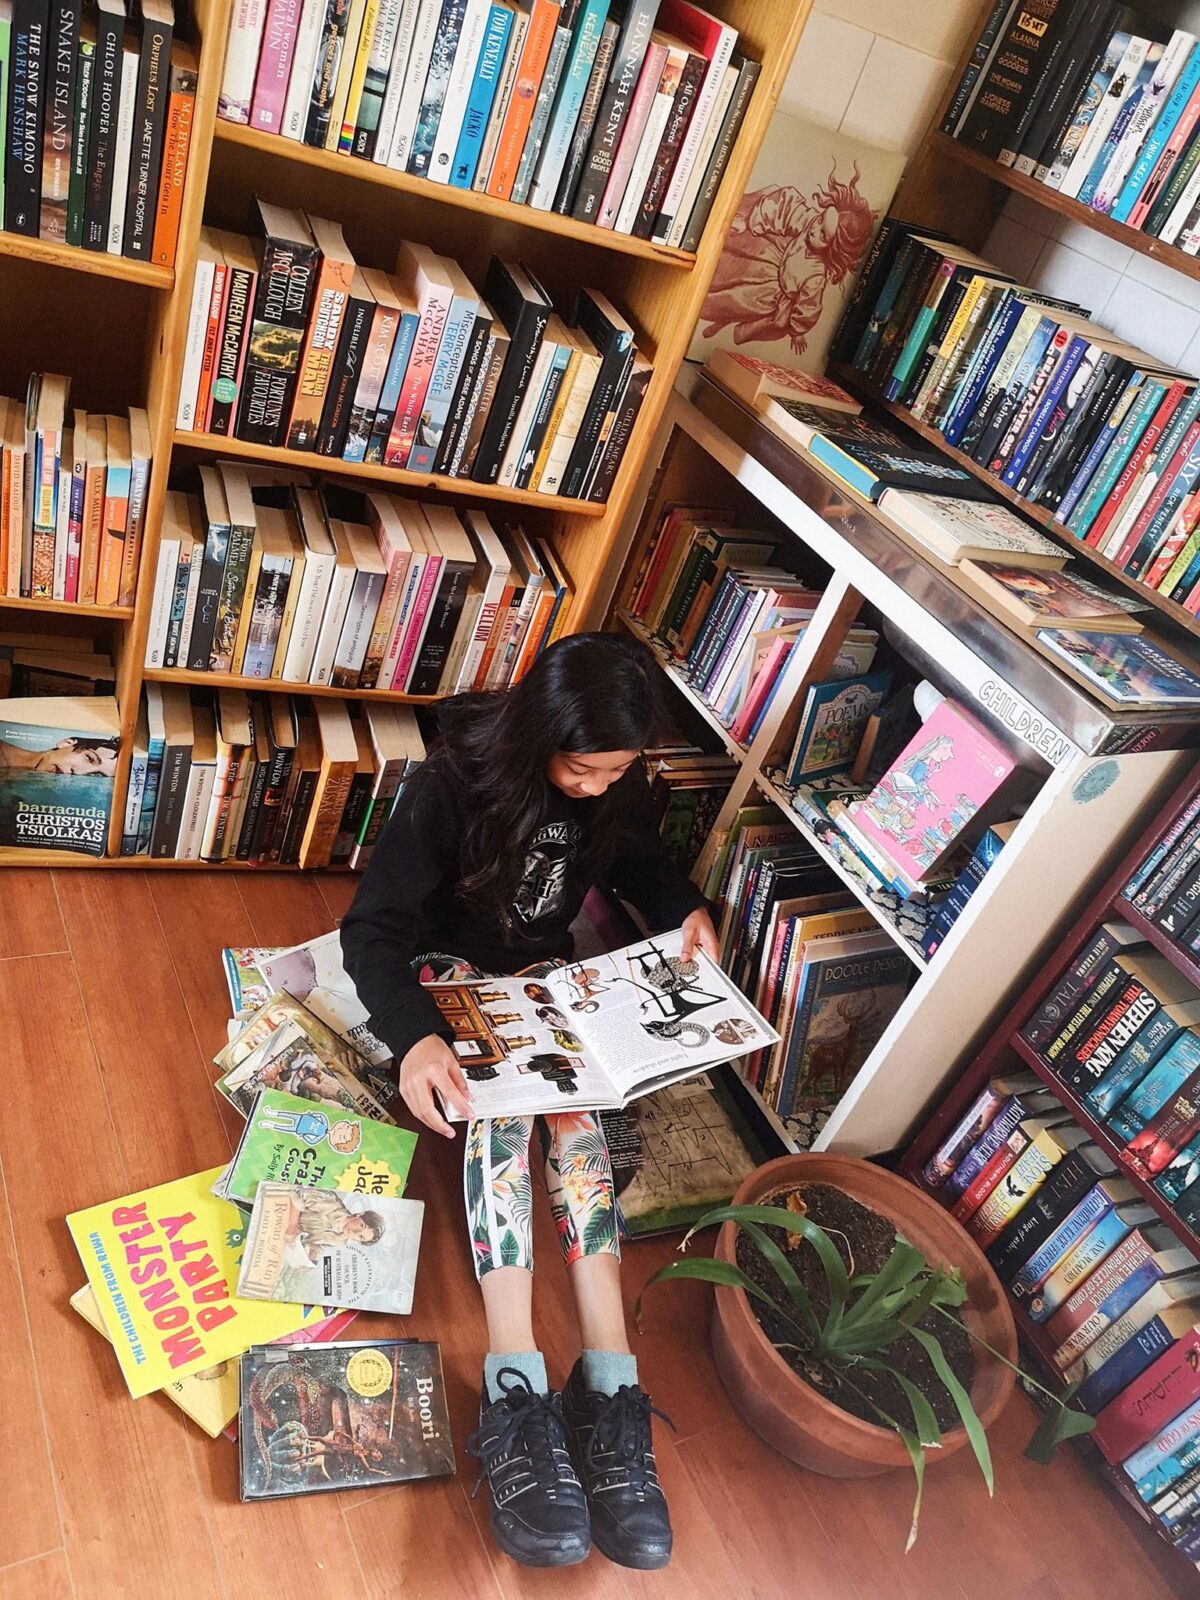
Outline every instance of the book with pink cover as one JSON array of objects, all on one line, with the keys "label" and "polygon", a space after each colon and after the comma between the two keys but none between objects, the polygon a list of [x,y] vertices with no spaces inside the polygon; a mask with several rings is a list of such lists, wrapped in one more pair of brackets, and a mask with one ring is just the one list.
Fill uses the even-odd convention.
[{"label": "book with pink cover", "polygon": [[1012,773],[1015,763],[968,712],[950,700],[942,700],[869,794],[849,807],[853,823],[868,845],[894,868],[896,879],[913,890],[934,873],[956,846],[964,829]]}]

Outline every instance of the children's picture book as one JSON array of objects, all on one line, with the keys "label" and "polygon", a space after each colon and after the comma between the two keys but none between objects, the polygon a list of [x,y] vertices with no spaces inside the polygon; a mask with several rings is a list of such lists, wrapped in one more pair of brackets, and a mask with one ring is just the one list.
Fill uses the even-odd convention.
[{"label": "children's picture book", "polygon": [[234,1159],[217,1187],[225,1197],[251,1208],[260,1182],[270,1181],[357,1194],[399,1196],[403,1193],[417,1139],[413,1132],[344,1110],[333,1110],[277,1089],[261,1090],[248,1116]]},{"label": "children's picture book", "polygon": [[242,1300],[237,1285],[245,1237],[245,1218],[237,1206],[211,1193],[222,1169],[215,1168],[70,1214],[66,1220],[131,1394],[137,1398],[236,1357],[254,1343],[270,1342],[303,1326],[313,1315],[312,1307],[336,1303],[318,1294],[304,1304],[262,1306]]},{"label": "children's picture book", "polygon": [[120,721],[116,700],[109,696],[51,697],[0,700],[0,847],[67,851],[102,857],[105,853],[120,740]]},{"label": "children's picture book", "polygon": [[310,1188],[300,1184],[265,1182],[258,1184],[237,1286],[237,1293],[249,1300],[307,1304],[314,1294],[320,1302],[345,1308],[407,1315],[412,1308],[424,1206],[423,1202],[367,1193],[348,1193]]},{"label": "children's picture book", "polygon": [[849,806],[849,818],[872,852],[881,854],[894,868],[895,878],[912,889],[933,876],[959,843],[961,834],[1014,770],[1015,760],[991,738],[965,709],[944,698],[869,794]]},{"label": "children's picture book", "polygon": [[213,1059],[223,1076],[217,1087],[231,1099],[244,1116],[253,1099],[254,1088],[242,1093],[247,1080],[236,1071],[261,1053],[278,1030],[288,1024],[294,1024],[306,1034],[323,1061],[340,1069],[363,1084],[380,1104],[387,1105],[395,1096],[395,1085],[383,1069],[375,1066],[350,1043],[300,1001],[285,991],[268,995],[262,1006],[249,1015],[233,1037]]},{"label": "children's picture book", "polygon": [[1006,623],[1025,628],[1044,627],[1051,620],[1074,632],[1141,633],[1143,625],[1136,613],[1150,609],[1146,603],[1106,588],[1072,572],[1027,567],[987,560],[964,560],[958,568],[960,582]]},{"label": "children's picture book", "polygon": [[838,772],[848,771],[853,763],[869,719],[882,703],[891,685],[891,673],[876,672],[845,680],[810,685],[808,690],[786,780],[789,786]]},{"label": "children's picture book", "polygon": [[1067,670],[1110,702],[1119,705],[1178,707],[1200,706],[1200,678],[1155,641],[1145,636],[1091,633],[1083,637],[1065,630],[1041,629],[1034,636]]},{"label": "children's picture book", "polygon": [[273,1031],[261,1046],[218,1080],[215,1087],[246,1117],[259,1091],[271,1087],[335,1110],[356,1110],[368,1117],[388,1123],[394,1119],[339,1054],[327,1054],[298,1019],[288,1021]]},{"label": "children's picture book", "polygon": [[908,540],[946,564],[955,565],[967,559],[1014,562],[1027,567],[1059,569],[1067,562],[1067,551],[1000,502],[972,501],[949,495],[926,495],[889,487],[880,497],[879,507]]},{"label": "children's picture book", "polygon": [[624,1108],[599,1113],[613,1166],[619,1228],[624,1236],[635,1238],[688,1227],[713,1206],[728,1203],[743,1181],[767,1158],[767,1151],[737,1106],[718,1069],[643,1096]]},{"label": "children's picture book", "polygon": [[274,992],[284,990],[305,1004],[333,1029],[347,1039],[377,1067],[391,1061],[390,1052],[371,1032],[367,1013],[343,964],[339,932],[335,930],[326,935],[281,951],[263,961],[260,971]]},{"label": "children's picture book", "polygon": [[[239,1406],[239,1357],[233,1357],[191,1375],[165,1384],[160,1392],[175,1404],[206,1433],[215,1438],[224,1433],[236,1433],[235,1425]],[[302,1327],[278,1340],[273,1346],[314,1343],[327,1343],[336,1339],[354,1322],[356,1312],[327,1312],[327,1308],[309,1307],[309,1318]],[[111,1344],[111,1339],[105,1326],[95,1294],[89,1283],[70,1296],[71,1307]]]},{"label": "children's picture book", "polygon": [[248,1501],[454,1475],[455,1460],[438,1344],[414,1340],[384,1340],[372,1342],[343,1342],[319,1348],[254,1347],[241,1362],[240,1464],[241,1498]]},{"label": "children's picture book", "polygon": [[473,1117],[616,1108],[648,1092],[774,1043],[778,1036],[709,957],[700,951],[684,961],[681,929],[609,954],[576,961],[537,978],[522,976],[427,985],[453,1035],[453,1047],[470,1087]]},{"label": "children's picture book", "polygon": [[280,953],[282,947],[231,947],[223,950],[222,960],[230,995],[233,1017],[239,1017],[244,1013],[258,1011],[271,996],[272,991],[261,971],[261,962]]}]

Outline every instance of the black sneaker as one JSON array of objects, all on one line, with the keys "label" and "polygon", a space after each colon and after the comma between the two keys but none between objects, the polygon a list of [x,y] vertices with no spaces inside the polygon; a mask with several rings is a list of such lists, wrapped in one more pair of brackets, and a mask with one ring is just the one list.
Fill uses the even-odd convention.
[{"label": "black sneaker", "polygon": [[651,1405],[650,1398],[639,1386],[623,1386],[612,1396],[585,1389],[582,1360],[573,1369],[563,1392],[563,1407],[590,1513],[592,1540],[611,1561],[630,1568],[655,1569],[667,1566],[673,1546],[668,1507],[658,1476],[651,1435],[651,1417],[656,1414],[671,1427],[670,1419]]},{"label": "black sneaker", "polygon": [[536,1395],[524,1373],[506,1366],[497,1376],[504,1398],[489,1403],[485,1385],[479,1427],[467,1441],[467,1450],[480,1460],[491,1491],[491,1527],[500,1550],[521,1564],[544,1567],[568,1566],[585,1560],[590,1550],[588,1506],[569,1453],[560,1394]]}]

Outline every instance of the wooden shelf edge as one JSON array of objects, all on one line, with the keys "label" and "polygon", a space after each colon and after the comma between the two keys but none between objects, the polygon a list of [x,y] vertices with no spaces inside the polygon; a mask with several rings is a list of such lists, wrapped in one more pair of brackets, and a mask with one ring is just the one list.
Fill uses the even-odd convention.
[{"label": "wooden shelf edge", "polygon": [[174,447],[286,466],[333,476],[347,476],[394,486],[416,492],[440,492],[469,499],[481,499],[578,516],[604,517],[607,504],[507,488],[496,484],[482,484],[470,479],[409,472],[402,469],[351,462],[288,448],[259,446],[239,439],[178,429],[174,434]]},{"label": "wooden shelf edge", "polygon": [[109,607],[58,601],[47,599],[10,596],[0,593],[0,609],[8,608],[21,609],[39,612],[127,621],[133,617],[135,608],[123,606]]},{"label": "wooden shelf edge", "polygon": [[136,869],[225,872],[244,871],[251,873],[295,873],[303,871],[340,874],[350,874],[357,870],[338,864],[314,869],[276,863],[256,865],[244,861],[212,862],[201,860],[180,860],[172,858],[149,858],[145,856],[111,856],[99,857],[63,851],[0,848],[0,868],[24,868],[105,869],[132,870]]},{"label": "wooden shelf edge", "polygon": [[1200,989],[1200,960],[1192,956],[1137,908],[1122,897],[1115,902],[1114,910],[1127,921],[1181,972]]},{"label": "wooden shelf edge", "polygon": [[1075,1122],[1085,1129],[1094,1142],[1115,1161],[1120,1176],[1128,1180],[1185,1245],[1200,1253],[1200,1236],[1192,1232],[1156,1188],[1119,1159],[1124,1147],[1107,1128],[1090,1114],[1068,1087],[1025,1042],[1017,1033],[1009,1041],[1014,1051],[1061,1100]]},{"label": "wooden shelf edge", "polygon": [[229,673],[195,671],[180,669],[157,669],[145,668],[141,675],[143,682],[175,683],[202,687],[242,689],[249,692],[288,693],[303,697],[310,696],[384,702],[402,705],[424,706],[436,704],[442,695],[415,696],[389,689],[359,689],[285,681],[280,679],[261,679]]},{"label": "wooden shelf edge", "polygon": [[1120,222],[1048,187],[1028,175],[1022,174],[972,150],[946,133],[936,132],[931,135],[932,147],[952,160],[981,174],[988,179],[1029,198],[1046,209],[1068,218],[1127,247],[1132,251],[1160,262],[1182,275],[1200,281],[1200,258],[1189,256],[1177,247]]},{"label": "wooden shelf edge", "polygon": [[311,147],[302,143],[217,118],[214,135],[218,141],[262,154],[269,158],[338,173],[356,181],[409,194],[421,199],[462,209],[539,232],[576,240],[613,253],[634,257],[687,272],[695,266],[696,255],[547,211],[417,177],[361,158]]},{"label": "wooden shelf edge", "polygon": [[1195,638],[1200,638],[1200,618],[1143,584],[1101,553],[1073,536],[1043,507],[1037,506],[1017,494],[970,457],[945,441],[939,432],[913,418],[906,409],[885,398],[879,390],[851,368],[840,362],[832,362],[829,371],[849,388],[887,412],[911,431],[987,485],[1001,498],[1062,543],[1066,549],[1104,571],[1117,582]]},{"label": "wooden shelf edge", "polygon": [[166,267],[102,252],[93,252],[77,247],[0,230],[0,254],[42,265],[103,277],[169,292],[174,287],[175,273],[174,267]]}]

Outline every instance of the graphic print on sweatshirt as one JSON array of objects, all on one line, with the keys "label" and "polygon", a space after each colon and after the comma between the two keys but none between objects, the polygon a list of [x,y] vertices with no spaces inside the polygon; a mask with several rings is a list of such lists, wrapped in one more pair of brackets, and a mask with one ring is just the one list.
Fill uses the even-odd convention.
[{"label": "graphic print on sweatshirt", "polygon": [[563,903],[569,866],[576,854],[582,831],[579,823],[564,820],[547,824],[535,834],[527,851],[522,881],[515,895],[513,910],[519,920],[528,925],[553,914]]}]

